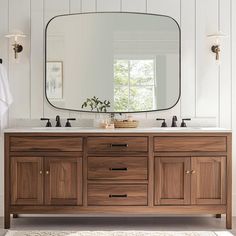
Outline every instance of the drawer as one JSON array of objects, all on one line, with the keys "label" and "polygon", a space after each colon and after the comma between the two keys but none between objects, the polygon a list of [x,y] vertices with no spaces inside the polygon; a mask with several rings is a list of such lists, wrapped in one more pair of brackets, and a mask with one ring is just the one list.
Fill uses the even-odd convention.
[{"label": "drawer", "polygon": [[143,180],[147,179],[147,157],[117,157],[113,156],[115,157],[88,157],[88,179],[111,179],[126,180],[124,179],[133,180]]},{"label": "drawer", "polygon": [[88,137],[87,144],[88,151],[89,153],[100,152],[146,152],[148,151],[148,138],[146,137]]},{"label": "drawer", "polygon": [[184,152],[193,151],[201,151],[205,152],[210,151],[218,152],[223,152],[227,151],[226,137],[198,137],[188,136],[190,137],[184,136],[186,137],[155,137],[154,140],[154,151],[158,152],[163,151],[177,152],[180,151]]},{"label": "drawer", "polygon": [[89,184],[88,187],[88,205],[99,206],[118,206],[116,205],[125,206],[146,206],[147,204],[147,185],[142,184],[136,185],[130,185],[118,184],[114,185],[110,184]]},{"label": "drawer", "polygon": [[81,137],[27,137],[20,136],[18,137],[11,137],[10,140],[10,151],[66,151],[70,152],[75,151],[82,151],[83,149],[83,141]]}]

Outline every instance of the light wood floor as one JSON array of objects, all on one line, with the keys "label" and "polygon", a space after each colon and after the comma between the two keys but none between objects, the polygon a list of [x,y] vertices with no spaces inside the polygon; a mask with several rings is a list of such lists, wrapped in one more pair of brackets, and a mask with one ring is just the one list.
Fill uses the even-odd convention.
[{"label": "light wood floor", "polygon": [[[134,218],[122,217],[124,218],[118,217],[115,218],[111,217],[104,218],[98,217],[99,218],[93,217],[86,218],[72,217],[31,217],[23,216],[16,219],[12,219],[12,230],[66,230],[70,231],[89,230],[91,231],[96,230],[130,230],[173,231],[225,231],[225,218],[217,219],[213,217],[209,216],[199,217],[198,216],[192,217],[147,217],[138,217]],[[3,218],[0,218],[0,236],[3,236],[6,232],[3,228]],[[236,235],[236,230],[233,225],[233,230],[229,231]],[[236,228],[236,216],[233,219],[233,224]]]}]

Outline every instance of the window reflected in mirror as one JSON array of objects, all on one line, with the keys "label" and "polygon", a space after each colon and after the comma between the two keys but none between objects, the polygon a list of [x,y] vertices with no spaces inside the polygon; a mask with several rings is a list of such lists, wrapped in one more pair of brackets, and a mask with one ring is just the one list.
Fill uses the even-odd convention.
[{"label": "window reflected in mirror", "polygon": [[124,59],[116,59],[114,62],[114,108],[115,112],[124,111],[128,112],[132,111],[149,110],[156,110],[156,104],[157,84],[155,68],[155,58],[145,59]]}]

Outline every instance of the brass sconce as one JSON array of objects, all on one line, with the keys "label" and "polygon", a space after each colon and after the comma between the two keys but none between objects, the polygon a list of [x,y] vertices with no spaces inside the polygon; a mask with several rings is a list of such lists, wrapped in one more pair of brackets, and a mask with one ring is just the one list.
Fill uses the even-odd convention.
[{"label": "brass sconce", "polygon": [[219,60],[220,46],[221,45],[214,45],[211,47],[211,51],[216,54],[216,60]]},{"label": "brass sconce", "polygon": [[18,38],[25,38],[26,36],[25,34],[21,33],[11,33],[13,34],[8,34],[4,37],[10,38],[14,38],[14,43],[12,44],[14,53],[14,58],[16,59],[18,58],[18,54],[22,52],[23,50],[23,46],[18,42]]},{"label": "brass sconce", "polygon": [[214,42],[211,48],[211,51],[216,54],[216,57],[215,58],[217,62],[218,60],[219,62],[221,49],[220,44],[220,40],[223,38],[227,37],[226,35],[221,32],[217,32],[217,33],[209,35],[207,35],[207,37],[212,38],[213,38]]}]

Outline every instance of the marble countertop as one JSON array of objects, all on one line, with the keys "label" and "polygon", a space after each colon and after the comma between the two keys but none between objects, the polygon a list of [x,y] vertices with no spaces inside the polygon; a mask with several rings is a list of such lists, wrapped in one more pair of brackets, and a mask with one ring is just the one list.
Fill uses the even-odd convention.
[{"label": "marble countertop", "polygon": [[180,127],[176,127],[172,128],[170,127],[166,128],[154,127],[141,128],[143,127],[137,128],[125,128],[107,129],[88,127],[20,127],[16,128],[9,128],[4,130],[4,133],[229,133],[233,132],[229,129],[214,127],[186,127],[184,128]]}]

